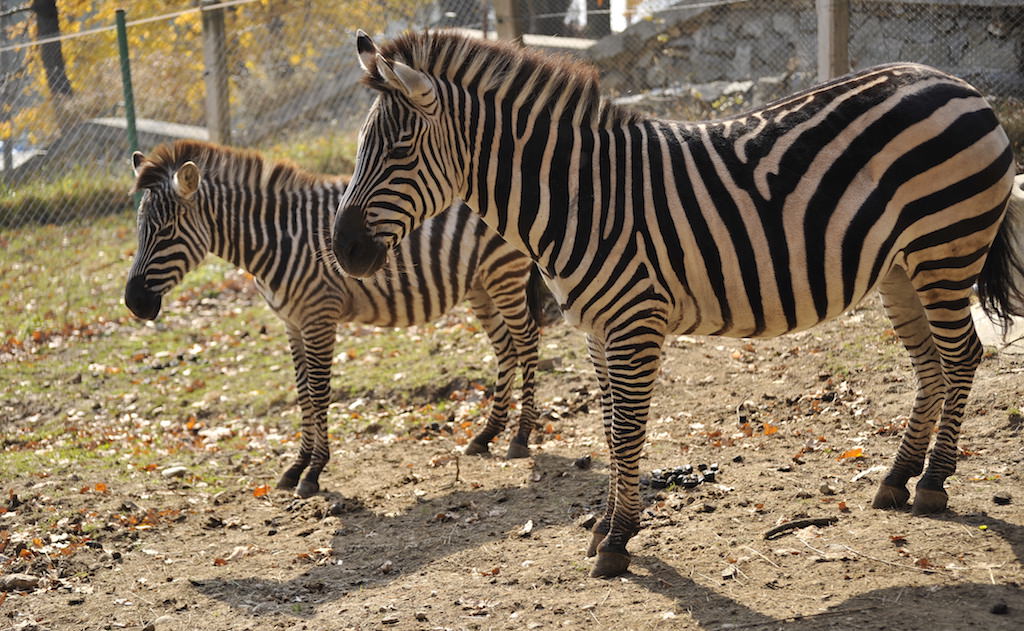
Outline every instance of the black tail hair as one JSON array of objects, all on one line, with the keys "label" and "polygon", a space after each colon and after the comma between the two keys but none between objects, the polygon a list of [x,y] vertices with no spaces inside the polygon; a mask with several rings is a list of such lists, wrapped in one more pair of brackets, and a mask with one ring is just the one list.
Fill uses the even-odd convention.
[{"label": "black tail hair", "polygon": [[1024,316],[1024,173],[1015,178],[1003,223],[990,247],[986,262],[977,280],[977,291],[980,303],[986,314],[1004,330],[1008,329],[1013,316]]},{"label": "black tail hair", "polygon": [[532,265],[527,287],[527,300],[530,313],[535,323],[541,327],[551,325],[561,320],[562,316],[557,301],[544,282],[539,269],[536,265]]}]

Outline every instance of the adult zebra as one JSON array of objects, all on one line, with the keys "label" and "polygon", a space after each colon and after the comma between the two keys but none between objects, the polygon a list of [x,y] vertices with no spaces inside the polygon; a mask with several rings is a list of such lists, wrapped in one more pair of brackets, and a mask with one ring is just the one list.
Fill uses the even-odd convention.
[{"label": "adult zebra", "polygon": [[494,347],[499,364],[494,398],[486,427],[468,444],[467,453],[486,453],[490,441],[507,423],[517,365],[523,375],[519,427],[509,447],[508,457],[528,457],[528,439],[537,417],[534,401],[541,285],[530,259],[509,246],[462,203],[423,225],[398,252],[391,264],[366,282],[347,277],[330,264],[330,224],[345,186],[342,178],[309,174],[286,162],[269,162],[258,154],[189,140],[158,146],[148,158],[135,152],[136,189],[144,192],[138,215],[138,247],[125,289],[125,304],[139,318],[156,319],[163,296],[210,252],[252,273],[257,288],[286,327],[294,365],[299,404],[302,412],[301,443],[297,461],[281,476],[278,486],[305,498],[319,492],[319,475],[330,458],[326,422],[330,391],[330,376],[337,324],[342,321],[392,327],[431,322],[467,297]]},{"label": "adult zebra", "polygon": [[[968,392],[982,352],[968,308],[976,279],[984,306],[1000,317],[1024,313],[1020,259],[1008,246],[1016,238],[1010,223],[1001,224],[1013,180],[1013,159],[1007,138],[984,99],[965,82],[916,64],[886,65],[841,78],[739,116],[700,124],[658,120],[633,114],[600,99],[595,70],[585,65],[449,32],[407,33],[380,49],[361,31],[356,42],[365,84],[379,92],[361,132],[355,172],[335,224],[334,250],[342,267],[353,274],[371,274],[411,230],[459,196],[501,234],[539,263],[568,320],[586,331],[604,401],[604,426],[613,464],[606,513],[595,526],[589,554],[598,554],[593,576],[617,575],[629,566],[628,544],[639,519],[638,467],[652,390],[668,332],[762,338],[802,329],[840,315],[877,287],[896,331],[910,353],[919,384],[911,419],[895,460],[873,500],[876,507],[898,507],[909,499],[906,481],[924,471],[915,491],[914,513],[932,513],[946,507],[945,479],[954,471],[957,438]],[[940,428],[925,470],[926,451],[935,422]]]}]

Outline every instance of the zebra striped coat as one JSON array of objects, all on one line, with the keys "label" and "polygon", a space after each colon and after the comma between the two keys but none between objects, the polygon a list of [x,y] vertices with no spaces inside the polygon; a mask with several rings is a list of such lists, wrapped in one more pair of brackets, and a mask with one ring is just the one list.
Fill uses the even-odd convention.
[{"label": "zebra striped coat", "polygon": [[389,327],[402,327],[434,320],[467,297],[496,350],[498,369],[495,395],[486,427],[467,447],[469,453],[486,452],[491,439],[501,432],[507,422],[517,367],[522,371],[521,412],[518,431],[509,448],[509,457],[528,456],[527,442],[537,416],[534,399],[539,324],[527,304],[537,304],[538,280],[532,280],[532,261],[508,245],[462,204],[426,223],[391,257],[386,268],[364,281],[348,277],[322,258],[331,254],[329,238],[332,217],[345,187],[341,178],[308,174],[287,163],[265,161],[259,154],[199,142],[181,141],[159,147],[147,158],[138,153],[132,159],[137,175],[136,188],[144,192],[138,215],[138,247],[127,283],[124,302],[140,318],[155,319],[160,311],[161,298],[210,252],[252,273],[259,292],[285,324],[291,348],[302,420],[301,443],[297,460],[281,477],[277,488],[294,489],[301,498],[319,492],[319,475],[329,459],[326,418],[330,394],[330,374],[338,322],[346,321]]},{"label": "zebra striped coat", "polygon": [[[765,337],[806,328],[840,315],[877,288],[920,380],[911,420],[892,467],[876,494],[875,507],[902,506],[909,498],[906,481],[922,473],[912,508],[918,513],[943,510],[947,500],[943,482],[955,469],[956,442],[969,389],[982,354],[968,306],[976,280],[984,306],[1001,317],[1023,313],[1020,257],[1010,247],[1012,226],[1002,222],[1015,169],[1007,137],[984,99],[967,83],[915,63],[882,66],[841,78],[739,116],[695,123],[650,119],[602,101],[593,68],[505,45],[483,42],[448,32],[403,35],[380,49],[362,32],[356,41],[365,84],[380,92],[363,127],[355,172],[335,224],[335,252],[342,267],[356,274],[373,273],[387,250],[457,197],[465,199],[495,231],[539,263],[568,320],[586,331],[603,398],[605,431],[613,463],[606,514],[596,525],[589,553],[598,555],[594,576],[618,575],[629,566],[628,542],[639,520],[638,466],[653,387],[667,333]],[[925,469],[929,439],[937,422],[939,431]]]}]

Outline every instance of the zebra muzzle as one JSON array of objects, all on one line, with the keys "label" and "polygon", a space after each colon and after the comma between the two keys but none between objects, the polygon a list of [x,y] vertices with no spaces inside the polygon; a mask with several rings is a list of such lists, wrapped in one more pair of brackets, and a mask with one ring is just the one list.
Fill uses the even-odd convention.
[{"label": "zebra muzzle", "polygon": [[146,287],[145,276],[136,276],[129,279],[125,291],[125,304],[134,315],[140,318],[148,320],[154,320],[160,312],[162,298],[160,294],[152,291]]},{"label": "zebra muzzle", "polygon": [[387,248],[377,243],[366,229],[362,209],[355,207],[346,207],[336,218],[333,231],[332,246],[335,256],[344,272],[354,277],[368,277],[378,271],[386,262]]}]

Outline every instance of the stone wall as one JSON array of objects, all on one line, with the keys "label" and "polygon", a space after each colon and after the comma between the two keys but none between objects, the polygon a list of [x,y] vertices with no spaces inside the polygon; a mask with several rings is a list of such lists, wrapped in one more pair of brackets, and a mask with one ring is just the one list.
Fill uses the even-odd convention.
[{"label": "stone wall", "polygon": [[[590,58],[602,69],[604,89],[623,94],[723,81],[755,80],[762,77],[784,78],[787,87],[798,88],[813,83],[816,75],[817,18],[812,0],[753,1],[698,9],[675,9],[629,27],[625,32],[600,39],[590,50]],[[1019,0],[971,0],[961,4],[928,0],[884,2],[852,0],[850,24],[850,56],[853,69],[894,61],[915,61],[933,65],[967,78],[987,91],[1005,95],[1024,96],[1024,3]]]}]

